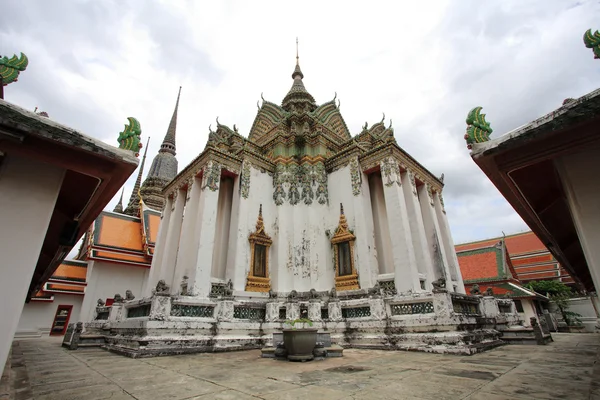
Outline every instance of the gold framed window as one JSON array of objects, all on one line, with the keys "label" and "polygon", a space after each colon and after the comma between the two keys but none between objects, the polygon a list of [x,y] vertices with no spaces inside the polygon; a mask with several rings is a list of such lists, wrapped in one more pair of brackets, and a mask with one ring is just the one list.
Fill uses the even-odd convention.
[{"label": "gold framed window", "polygon": [[249,237],[250,247],[251,251],[250,264],[246,287],[245,291],[258,292],[268,292],[271,288],[269,274],[269,251],[272,241],[269,235],[267,235],[264,229],[264,223],[262,215],[262,203],[259,209],[259,215],[257,220],[255,232],[251,233]]},{"label": "gold framed window", "polygon": [[354,263],[354,246],[355,238],[354,234],[350,231],[344,214],[343,205],[340,203],[340,216],[339,223],[334,235],[330,240],[334,248],[334,258],[336,275],[335,280],[336,290],[352,290],[359,289],[358,275]]}]

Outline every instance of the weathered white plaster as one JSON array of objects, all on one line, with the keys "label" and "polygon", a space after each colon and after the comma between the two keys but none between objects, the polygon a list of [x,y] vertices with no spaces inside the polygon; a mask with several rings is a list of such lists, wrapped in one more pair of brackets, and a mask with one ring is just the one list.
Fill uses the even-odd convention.
[{"label": "weathered white plaster", "polygon": [[14,338],[35,337],[45,336],[49,334],[56,312],[59,306],[67,305],[71,305],[72,307],[69,323],[77,322],[80,314],[83,299],[83,295],[61,294],[53,294],[54,301],[31,301],[24,305],[18,324],[17,330]]},{"label": "weathered white plaster", "polygon": [[225,281],[227,260],[230,250],[228,247],[230,232],[230,227],[232,211],[233,179],[225,176],[220,183],[219,195],[218,200],[215,239],[215,250],[212,262],[212,270],[211,277]]},{"label": "weathered white plaster", "polygon": [[[446,256],[444,247],[442,243],[440,228],[434,207],[431,205],[426,185],[422,184],[417,189],[421,211],[430,254],[431,254],[434,268],[435,279],[443,278],[447,279],[447,283],[451,290],[450,274],[447,268]],[[431,285],[425,289],[431,290]]]},{"label": "weathered white plaster", "polygon": [[31,280],[64,177],[65,170],[36,160],[8,154],[3,161],[0,170],[0,242],[0,254],[2,254],[2,262],[0,266],[0,312],[2,319],[0,326],[0,370],[2,370],[16,330]]},{"label": "weathered white plaster", "polygon": [[186,201],[186,191],[181,189],[176,192],[178,193],[174,202],[174,209],[170,217],[164,255],[159,272],[159,280],[164,280],[167,285],[172,286],[172,281],[174,273],[181,236],[181,232],[184,209]]},{"label": "weathered white plaster", "polygon": [[447,267],[454,286],[456,286],[456,292],[461,293],[466,293],[456,253],[455,248],[446,214],[442,206],[439,193],[436,192],[433,194],[434,198],[434,206],[440,230],[441,244],[443,244]]},{"label": "weathered white plaster", "polygon": [[369,188],[370,192],[374,227],[374,233],[376,252],[378,267],[378,274],[394,273],[394,266],[392,252],[392,244],[384,195],[383,190],[383,183],[380,174],[371,174],[369,177]]},{"label": "weathered white plaster", "polygon": [[143,288],[144,282],[148,280],[150,270],[147,268],[136,266],[117,264],[105,261],[89,260],[88,263],[86,280],[87,284],[80,313],[74,315],[75,320],[71,322],[84,322],[93,320],[98,298],[104,300],[109,298],[113,298],[115,294],[119,294],[124,298],[126,290],[131,290],[136,299],[143,297]]},{"label": "weathered white plaster", "polygon": [[150,296],[158,281],[166,248],[168,230],[172,213],[173,203],[173,199],[169,197],[165,199],[165,207],[162,213],[161,220],[159,227],[156,245],[155,246],[155,250],[152,261],[151,268],[148,278],[144,283],[143,288],[143,292],[145,296]]},{"label": "weathered white plaster", "polygon": [[425,288],[431,288],[430,283],[436,279],[432,256],[428,245],[424,222],[418,195],[414,180],[414,175],[405,170],[401,175],[402,187],[404,194],[411,233],[412,243],[416,260],[418,271],[425,279]]},{"label": "weathered white plaster", "polygon": [[196,237],[197,223],[196,219],[198,212],[199,201],[201,192],[201,179],[195,176],[188,185],[186,202],[181,230],[181,234],[177,259],[174,273],[172,278],[168,283],[172,294],[177,294],[181,292],[181,283],[184,276],[189,276],[194,267],[195,269],[197,252],[196,249]]}]

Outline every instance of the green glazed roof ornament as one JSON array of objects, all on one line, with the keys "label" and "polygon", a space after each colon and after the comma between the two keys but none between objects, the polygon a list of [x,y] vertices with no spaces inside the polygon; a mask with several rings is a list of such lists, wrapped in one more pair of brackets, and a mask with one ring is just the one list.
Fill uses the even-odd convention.
[{"label": "green glazed roof ornament", "polygon": [[466,120],[467,126],[467,130],[464,138],[467,143],[467,148],[471,149],[473,144],[485,142],[490,140],[489,136],[493,131],[489,123],[485,121],[485,114],[479,114],[483,107],[474,107],[468,114]]},{"label": "green glazed roof ornament", "polygon": [[6,56],[0,58],[0,75],[2,78],[3,87],[11,83],[16,82],[20,72],[25,70],[28,65],[28,60],[27,56],[22,52],[19,59],[15,54],[10,59]]},{"label": "green glazed roof ornament", "polygon": [[129,124],[125,125],[124,131],[119,134],[118,140],[120,149],[130,150],[134,152],[136,157],[140,156],[139,155],[139,151],[143,146],[140,140],[141,133],[141,129],[140,124],[138,120],[132,117],[128,117]]},{"label": "green glazed roof ornament", "polygon": [[596,59],[600,59],[600,32],[596,30],[593,34],[590,28],[585,33],[583,37],[584,42],[586,47],[593,49],[594,57]]}]

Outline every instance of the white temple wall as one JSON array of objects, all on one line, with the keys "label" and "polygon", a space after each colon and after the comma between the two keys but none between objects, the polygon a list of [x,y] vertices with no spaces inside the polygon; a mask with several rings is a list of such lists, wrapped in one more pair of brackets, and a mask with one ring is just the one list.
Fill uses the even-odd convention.
[{"label": "white temple wall", "polygon": [[374,225],[374,231],[375,245],[378,269],[378,274],[394,273],[394,267],[392,259],[392,245],[389,227],[382,181],[380,174],[370,174],[368,177]]},{"label": "white temple wall", "polygon": [[206,175],[210,173],[210,168],[221,168],[214,163],[209,166],[205,167],[200,197],[196,219],[196,230],[194,236],[195,244],[191,251],[196,251],[195,262],[195,266],[190,273],[188,283],[188,290],[192,293],[201,297],[205,297],[209,295],[211,287],[211,279],[213,260],[215,249],[217,210],[219,194],[219,187],[212,191],[206,184]]},{"label": "white temple wall", "polygon": [[198,225],[196,221],[200,202],[201,188],[201,179],[195,176],[188,186],[181,230],[180,240],[176,263],[174,273],[170,282],[166,283],[170,285],[172,294],[177,294],[181,292],[181,284],[185,275],[189,278],[191,271],[195,268],[197,252],[197,237],[196,233]]},{"label": "white temple wall", "polygon": [[70,305],[73,307],[71,311],[70,318],[68,323],[75,323],[79,321],[77,318],[79,317],[84,296],[71,294],[57,294],[54,294],[54,301],[32,301],[24,305],[22,313],[20,317],[17,330],[14,338],[39,337],[49,335],[55,315],[59,306]]},{"label": "white temple wall", "polygon": [[446,260],[452,281],[452,285],[456,287],[455,291],[459,293],[466,293],[455,249],[454,243],[452,238],[447,216],[441,203],[440,197],[438,193],[434,193],[434,204],[436,214],[440,228],[441,238],[444,247],[446,258]]},{"label": "white temple wall", "polygon": [[143,290],[144,296],[150,296],[159,278],[162,265],[162,261],[164,256],[170,218],[172,213],[172,206],[173,208],[172,198],[166,198],[164,210],[162,211],[157,238],[155,246],[155,251],[153,257],[149,274],[143,285]]},{"label": "white temple wall", "polygon": [[88,262],[87,281],[88,282],[82,304],[81,311],[79,314],[72,314],[72,322],[85,322],[93,320],[98,299],[106,300],[108,298],[113,298],[117,293],[124,297],[126,290],[131,290],[133,294],[137,298],[143,297],[142,291],[144,282],[147,281],[151,270],[143,267],[120,264],[104,261],[93,260]]},{"label": "white temple wall", "polygon": [[272,177],[266,172],[262,172],[254,167],[250,167],[250,182],[248,198],[243,198],[240,191],[239,178],[236,178],[232,188],[232,213],[230,225],[229,244],[227,262],[226,280],[231,279],[235,291],[244,291],[246,286],[248,274],[250,270],[250,250],[249,235],[255,231],[260,205],[262,203],[265,231],[274,241],[269,252],[269,277],[270,275],[272,288],[277,279],[275,246],[277,234],[277,214],[272,198]]},{"label": "white temple wall", "polygon": [[225,282],[227,259],[229,250],[228,246],[229,240],[231,216],[232,212],[233,188],[234,179],[227,177],[223,177],[220,183],[219,195],[217,209],[216,229],[215,240],[215,248],[212,263],[212,272],[211,277]]},{"label": "white temple wall", "polygon": [[555,160],[556,165],[565,191],[570,211],[596,290],[600,291],[600,245],[600,209],[598,199],[600,192],[600,181],[597,174],[600,169],[599,147],[597,146],[579,152],[566,155]]},{"label": "white temple wall", "polygon": [[187,195],[187,191],[182,189],[178,189],[177,196],[174,200],[174,208],[170,217],[164,255],[162,259],[161,266],[158,271],[158,280],[164,280],[166,284],[172,287],[173,285],[173,279],[181,236],[181,229],[183,220],[183,216]]},{"label": "white temple wall", "polygon": [[[359,276],[359,283],[361,288],[371,288],[375,283],[378,276],[378,267],[376,255],[373,218],[368,180],[367,176],[359,168],[360,180],[358,186],[360,193],[354,197],[351,176],[351,169],[350,164],[328,175],[329,195],[329,212],[327,228],[330,232],[331,237],[334,233],[339,223],[340,203],[344,204],[344,210],[349,227],[353,231],[356,238],[354,245],[354,264]],[[328,245],[330,257],[329,267],[333,270],[333,250],[329,241]],[[331,284],[332,288],[334,284],[332,280]]]},{"label": "white temple wall", "polygon": [[2,319],[0,326],[0,374],[3,369],[19,320],[41,249],[63,180],[65,170],[33,159],[14,156],[8,154],[1,165],[0,172],[0,239],[0,252],[2,259],[0,266],[0,312]]},{"label": "white temple wall", "polygon": [[424,286],[426,289],[431,288],[431,282],[436,280],[432,256],[427,240],[421,207],[416,187],[414,181],[414,175],[404,170],[401,175],[402,186],[405,198],[415,257],[418,271],[420,275],[420,280],[424,280]]},{"label": "white temple wall", "polygon": [[[433,266],[434,280],[441,278],[450,279],[449,274],[446,272],[444,262],[445,256],[443,253],[443,246],[440,245],[440,232],[434,208],[431,206],[426,185],[420,185],[417,189],[422,216],[429,250],[432,258]],[[432,289],[431,282],[429,282],[429,286],[425,288],[430,291]]]},{"label": "white temple wall", "polygon": [[[384,195],[386,199],[387,214],[389,219],[390,234],[394,239],[392,245],[393,262],[395,275],[395,282],[396,288],[399,292],[416,291],[420,291],[420,284],[419,277],[412,239],[406,204],[404,197],[404,192],[399,185],[394,182],[390,185],[385,185],[384,190]],[[400,179],[399,175],[396,179]]]}]

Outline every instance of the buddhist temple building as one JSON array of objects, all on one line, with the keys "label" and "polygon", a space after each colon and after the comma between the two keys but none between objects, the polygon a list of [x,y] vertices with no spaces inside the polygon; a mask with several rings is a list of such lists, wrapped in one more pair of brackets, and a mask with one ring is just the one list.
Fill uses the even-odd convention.
[{"label": "buddhist temple building", "polygon": [[[514,301],[516,309],[524,326],[529,326],[531,317],[537,318],[543,314],[543,309],[547,309],[548,298],[528,288],[524,287],[513,264],[508,244],[508,239],[501,238],[495,241],[491,240],[465,244],[456,246],[458,258],[466,289],[472,294],[480,294],[485,293],[489,295],[510,298]],[[513,247],[516,242],[512,241]]]},{"label": "buddhist temple building", "polygon": [[[573,279],[532,231],[520,233],[455,245],[456,251],[458,253],[459,263],[461,263],[461,253],[468,251],[475,250],[496,245],[498,242],[503,241],[508,253],[509,260],[516,274],[515,278],[524,284],[532,281],[549,280],[556,280],[572,287],[577,291],[580,289],[576,285]],[[461,268],[464,279],[465,274],[462,263]]]},{"label": "buddhist temple building", "polygon": [[4,319],[0,327],[0,365],[3,369],[25,302],[40,292],[75,294],[81,286],[72,281],[59,282],[61,273],[59,268],[65,257],[137,167],[138,161],[130,144],[136,144],[135,135],[129,137],[129,141],[120,141],[121,150],[93,139],[73,129],[57,123],[47,117],[0,100],[0,254],[4,255],[0,269],[0,313]]},{"label": "buddhist temple building", "polygon": [[[417,350],[470,354],[501,343],[496,325],[506,326],[519,321],[512,300],[466,295],[442,197],[443,183],[397,144],[392,126],[383,119],[351,135],[335,98],[319,105],[305,87],[304,76],[297,58],[290,89],[279,105],[264,99],[246,136],[217,120],[216,130],[211,130],[204,150],[162,189],[164,204],[150,269],[141,295],[132,300],[116,301],[109,307],[99,302],[94,318],[85,323],[86,335],[105,335],[106,348],[132,357],[256,348],[272,340],[271,334],[281,329],[286,321],[307,314],[317,328],[327,331],[333,342],[354,347]],[[168,136],[150,171],[170,171],[175,150]],[[142,204],[158,207],[148,192],[141,185]]]}]

